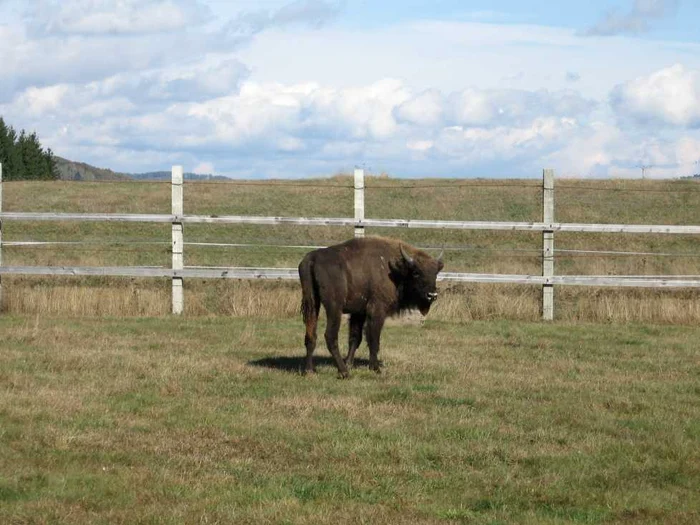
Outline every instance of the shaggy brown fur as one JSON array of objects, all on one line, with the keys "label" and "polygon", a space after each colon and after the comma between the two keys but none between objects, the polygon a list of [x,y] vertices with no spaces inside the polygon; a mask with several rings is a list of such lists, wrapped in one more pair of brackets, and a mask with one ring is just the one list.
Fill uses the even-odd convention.
[{"label": "shaggy brown fur", "polygon": [[[305,344],[307,352],[306,371],[313,372],[312,356],[316,346],[318,317],[322,303],[327,313],[326,343],[342,377],[349,377],[348,366],[352,366],[355,352],[361,342],[364,327],[370,351],[370,368],[379,372],[378,356],[381,331],[386,318],[407,309],[416,308],[426,315],[437,296],[436,278],[443,265],[441,257],[436,259],[423,251],[397,240],[379,237],[368,237],[352,240],[308,253],[299,265],[299,272],[303,293],[301,309],[306,327]],[[349,347],[345,361],[341,358],[338,347],[338,334],[342,313],[350,314]]]}]

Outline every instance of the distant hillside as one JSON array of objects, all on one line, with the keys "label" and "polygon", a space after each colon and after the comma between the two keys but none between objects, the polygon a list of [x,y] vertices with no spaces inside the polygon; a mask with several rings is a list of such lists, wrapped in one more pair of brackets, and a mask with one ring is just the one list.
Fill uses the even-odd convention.
[{"label": "distant hillside", "polygon": [[[158,171],[156,172],[151,172],[139,174],[131,174],[130,177],[137,180],[171,180],[171,171]],[[187,180],[231,180],[228,178],[220,175],[204,174],[185,173],[183,177]]]},{"label": "distant hillside", "polygon": [[[171,171],[166,171],[149,172],[138,174],[115,172],[109,169],[98,168],[85,163],[72,161],[67,159],[55,156],[56,165],[60,180],[81,181],[136,180],[171,180]],[[184,173],[185,180],[228,180],[227,177],[208,174],[204,174]]]},{"label": "distant hillside", "polygon": [[83,181],[127,180],[131,180],[131,177],[127,174],[115,172],[109,169],[98,168],[84,163],[72,161],[56,156],[55,161],[60,180]]}]

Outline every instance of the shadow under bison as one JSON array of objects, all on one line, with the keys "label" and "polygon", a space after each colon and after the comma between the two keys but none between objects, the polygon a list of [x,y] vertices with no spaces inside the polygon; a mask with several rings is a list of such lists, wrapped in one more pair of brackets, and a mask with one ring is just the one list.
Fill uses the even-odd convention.
[{"label": "shadow under bison", "polygon": [[[247,362],[249,366],[253,366],[267,368],[292,373],[298,373],[303,374],[305,370],[306,357],[277,356],[279,357],[267,357]],[[335,367],[335,360],[331,357],[316,357],[317,364],[321,366]],[[369,359],[355,358],[354,362],[356,367],[369,367]]]}]

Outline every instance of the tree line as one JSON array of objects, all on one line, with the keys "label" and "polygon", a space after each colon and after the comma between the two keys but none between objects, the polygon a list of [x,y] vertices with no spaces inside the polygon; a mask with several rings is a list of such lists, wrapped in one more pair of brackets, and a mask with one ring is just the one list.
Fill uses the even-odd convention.
[{"label": "tree line", "polygon": [[45,150],[42,146],[35,132],[27,133],[23,129],[19,133],[11,126],[7,125],[2,117],[0,117],[0,164],[2,164],[2,180],[51,180],[59,178],[54,155],[50,148]]}]

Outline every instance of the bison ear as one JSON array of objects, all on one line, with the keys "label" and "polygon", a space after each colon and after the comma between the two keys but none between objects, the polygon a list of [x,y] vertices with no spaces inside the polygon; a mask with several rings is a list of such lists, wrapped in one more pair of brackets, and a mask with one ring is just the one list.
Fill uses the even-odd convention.
[{"label": "bison ear", "polygon": [[404,260],[408,265],[410,267],[414,267],[415,263],[415,261],[404,249],[403,245],[401,244],[399,245],[401,254]]}]

